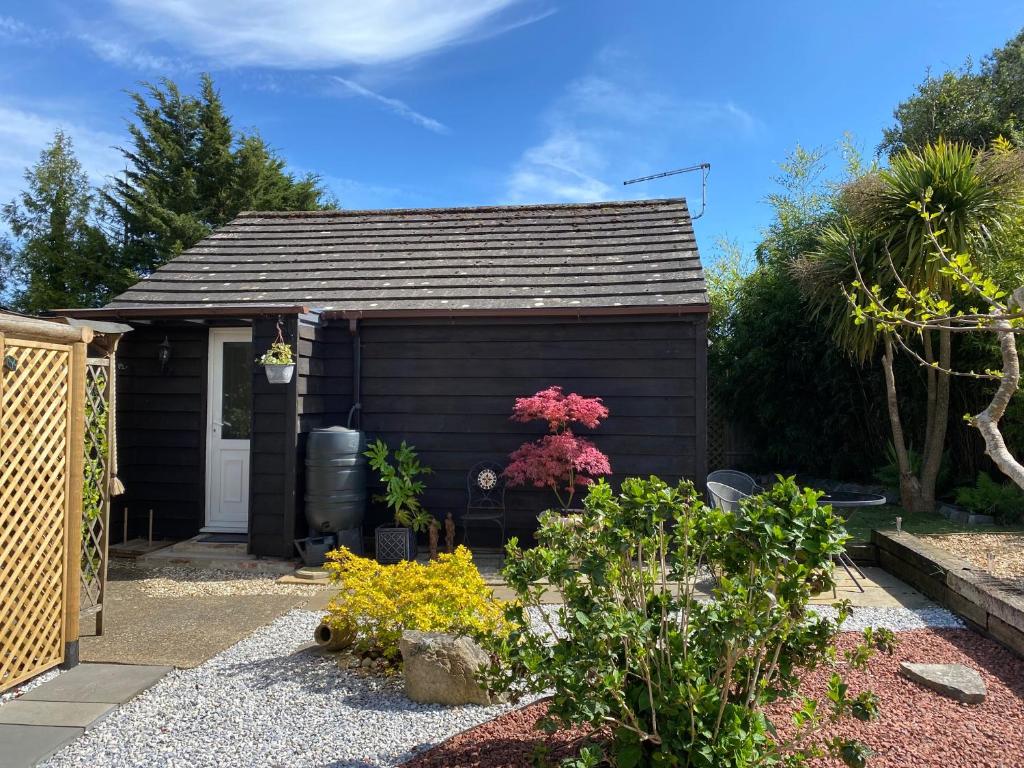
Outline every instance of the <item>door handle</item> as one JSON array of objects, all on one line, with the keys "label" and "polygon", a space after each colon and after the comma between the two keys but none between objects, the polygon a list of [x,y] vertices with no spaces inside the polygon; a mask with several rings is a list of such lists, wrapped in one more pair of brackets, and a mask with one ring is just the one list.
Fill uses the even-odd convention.
[{"label": "door handle", "polygon": [[216,421],[212,422],[214,426],[226,426],[231,427],[230,423],[226,422],[219,421]]}]

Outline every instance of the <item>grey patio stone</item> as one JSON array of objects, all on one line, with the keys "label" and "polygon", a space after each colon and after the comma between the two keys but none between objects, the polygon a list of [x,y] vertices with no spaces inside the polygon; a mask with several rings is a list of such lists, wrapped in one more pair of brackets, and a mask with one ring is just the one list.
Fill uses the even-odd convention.
[{"label": "grey patio stone", "polygon": [[86,728],[112,710],[116,705],[109,703],[49,701],[28,701],[17,699],[0,707],[0,724],[44,726],[62,726]]},{"label": "grey patio stone", "polygon": [[57,749],[81,735],[84,729],[76,727],[65,727],[0,724],[0,768],[29,768],[54,753]]},{"label": "grey patio stone", "polygon": [[171,667],[159,666],[105,664],[82,664],[33,689],[20,698],[25,701],[103,702],[115,704],[125,702],[150,687],[171,671]]},{"label": "grey patio stone", "polygon": [[987,693],[984,681],[975,670],[960,664],[924,664],[901,662],[900,667],[903,674],[910,679],[943,695],[963,703],[977,704],[984,701]]}]

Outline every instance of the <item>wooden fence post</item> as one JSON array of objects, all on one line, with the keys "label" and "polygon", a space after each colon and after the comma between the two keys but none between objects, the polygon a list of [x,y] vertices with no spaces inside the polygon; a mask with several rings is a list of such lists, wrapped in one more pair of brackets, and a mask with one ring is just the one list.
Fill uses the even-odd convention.
[{"label": "wooden fence post", "polygon": [[64,635],[65,648],[63,668],[77,665],[79,658],[82,527],[84,472],[84,442],[86,386],[87,344],[81,340],[72,344],[70,373],[69,434],[67,463],[68,489],[66,527],[65,593],[66,597]]}]

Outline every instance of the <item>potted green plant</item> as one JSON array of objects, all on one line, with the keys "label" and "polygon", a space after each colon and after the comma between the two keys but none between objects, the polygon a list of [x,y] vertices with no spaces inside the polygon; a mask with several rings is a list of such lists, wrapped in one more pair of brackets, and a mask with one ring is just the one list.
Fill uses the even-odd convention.
[{"label": "potted green plant", "polygon": [[258,363],[264,366],[268,382],[274,384],[278,383],[283,384],[289,383],[292,379],[295,367],[292,347],[284,341],[275,341],[265,353],[259,358]]},{"label": "potted green plant", "polygon": [[393,454],[384,441],[378,438],[364,454],[368,457],[371,468],[375,470],[384,486],[384,493],[373,496],[374,501],[386,504],[393,514],[394,527],[380,526],[375,529],[376,559],[382,563],[391,563],[414,559],[416,555],[416,534],[427,529],[432,519],[431,515],[422,508],[419,498],[425,487],[420,477],[432,472],[431,468],[421,465],[414,447],[403,441]]}]

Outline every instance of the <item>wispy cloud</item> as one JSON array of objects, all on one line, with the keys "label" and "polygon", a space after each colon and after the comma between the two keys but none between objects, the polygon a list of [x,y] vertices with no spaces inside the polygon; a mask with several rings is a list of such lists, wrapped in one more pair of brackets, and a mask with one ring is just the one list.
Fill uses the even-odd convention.
[{"label": "wispy cloud", "polygon": [[652,85],[652,80],[639,72],[620,56],[605,53],[598,57],[594,72],[568,83],[563,93],[541,118],[542,139],[523,151],[506,176],[504,201],[517,203],[593,201],[636,196],[637,188],[622,188],[621,180],[660,169],[661,164],[691,159],[695,162],[705,157],[682,158],[676,153],[679,145],[700,146],[709,134],[745,139],[755,136],[761,126],[755,117],[730,100],[681,100]]},{"label": "wispy cloud", "polygon": [[152,53],[140,48],[110,39],[99,38],[90,34],[80,34],[75,37],[84,44],[99,58],[109,63],[129,69],[141,71],[151,71],[169,74],[187,67],[182,62],[163,56]]},{"label": "wispy cloud", "polygon": [[372,65],[396,62],[428,54],[443,48],[487,35],[490,30],[511,29],[543,18],[548,12],[536,12],[510,21],[508,11],[525,0],[361,0],[357,2],[324,2],[320,0],[259,0],[224,2],[205,0],[112,0],[120,19],[153,38],[179,45],[190,53],[229,66],[255,66],[290,69],[321,69],[347,65]]},{"label": "wispy cloud", "polygon": [[25,45],[37,45],[50,43],[58,39],[59,35],[50,29],[33,26],[13,17],[7,16],[0,16],[0,41]]},{"label": "wispy cloud", "polygon": [[120,67],[136,71],[147,71],[170,73],[186,68],[184,62],[150,52],[133,43],[126,43],[112,37],[117,31],[104,28],[104,36],[100,36],[91,31],[80,31],[86,26],[72,21],[69,29],[60,31],[45,27],[34,26],[10,16],[0,16],[0,42],[35,47],[53,47],[60,44],[79,44],[90,50],[97,58]]},{"label": "wispy cloud", "polygon": [[418,112],[399,99],[391,98],[375,92],[353,81],[337,76],[331,76],[330,79],[344,87],[347,91],[360,97],[368,99],[382,106],[389,111],[408,121],[439,134],[446,134],[450,131],[444,124],[437,120]]},{"label": "wispy cloud", "polygon": [[606,165],[605,158],[587,137],[569,128],[561,128],[554,131],[540,144],[527,149],[507,180],[507,197],[511,202],[568,201],[602,200],[609,196],[612,187],[595,176],[602,172]]}]

